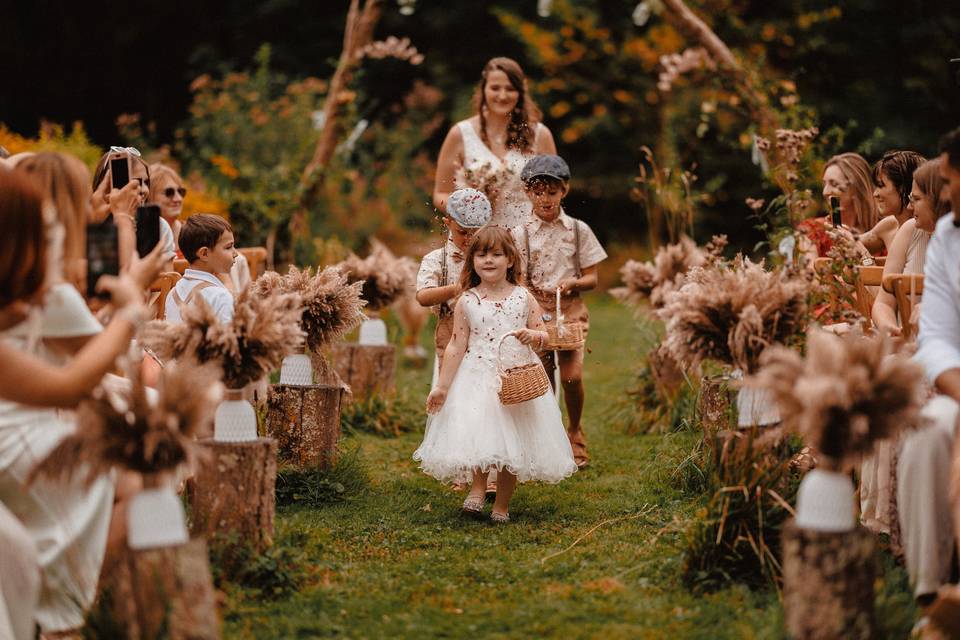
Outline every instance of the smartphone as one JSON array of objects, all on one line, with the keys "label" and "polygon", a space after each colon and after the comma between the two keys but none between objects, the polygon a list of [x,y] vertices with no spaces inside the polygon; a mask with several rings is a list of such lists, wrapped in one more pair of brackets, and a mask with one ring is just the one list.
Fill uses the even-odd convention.
[{"label": "smartphone", "polygon": [[136,214],[136,249],[139,256],[143,257],[150,253],[160,241],[160,207],[157,205],[145,205],[138,208]]},{"label": "smartphone", "polygon": [[107,221],[103,223],[87,225],[86,232],[87,282],[87,297],[109,297],[96,292],[96,284],[102,275],[118,275],[120,270],[117,226],[111,221]]},{"label": "smartphone", "polygon": [[113,189],[121,189],[128,184],[130,180],[129,161],[129,157],[124,155],[110,160],[111,183]]},{"label": "smartphone", "polygon": [[832,225],[839,228],[842,224],[839,200],[839,198],[835,196],[831,196],[829,199],[829,204],[831,211],[831,215]]}]

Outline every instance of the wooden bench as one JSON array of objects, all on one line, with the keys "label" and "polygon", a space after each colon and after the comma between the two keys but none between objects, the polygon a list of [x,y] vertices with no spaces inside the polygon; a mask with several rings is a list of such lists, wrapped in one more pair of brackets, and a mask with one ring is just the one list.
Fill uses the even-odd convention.
[{"label": "wooden bench", "polygon": [[246,258],[249,268],[251,280],[256,280],[265,270],[267,262],[267,250],[263,247],[249,247],[247,248],[237,248],[238,252]]},{"label": "wooden bench", "polygon": [[159,320],[165,319],[165,301],[169,293],[181,278],[181,274],[174,272],[166,272],[159,275],[150,285],[150,306],[152,313],[152,317]]},{"label": "wooden bench", "polygon": [[914,326],[913,321],[914,306],[919,303],[919,299],[923,292],[924,275],[920,274],[889,274],[883,278],[882,286],[884,290],[892,294],[896,300],[902,331],[902,335],[905,340],[911,340]]},{"label": "wooden bench", "polygon": [[882,286],[884,266],[858,266],[852,270],[847,270],[843,275],[844,282],[853,286],[855,291],[855,299],[858,312],[868,320],[868,324],[872,327],[872,312],[875,296],[867,287],[878,287]]}]

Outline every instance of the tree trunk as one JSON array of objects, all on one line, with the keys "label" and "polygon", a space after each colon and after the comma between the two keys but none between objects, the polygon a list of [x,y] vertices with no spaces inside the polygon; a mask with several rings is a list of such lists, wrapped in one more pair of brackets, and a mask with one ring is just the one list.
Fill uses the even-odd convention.
[{"label": "tree trunk", "polygon": [[277,384],[270,387],[266,425],[267,436],[277,439],[280,458],[290,461],[301,468],[316,467],[326,468],[335,462],[340,432],[341,401],[344,391],[341,386],[319,385],[302,386]]},{"label": "tree trunk", "polygon": [[189,485],[191,513],[191,533],[211,539],[215,536],[235,534],[237,541],[260,551],[273,544],[275,505],[275,486],[277,470],[277,442],[270,438],[262,438],[249,442],[216,442],[212,440],[199,441],[199,445],[210,455],[208,461],[199,465]]},{"label": "tree trunk", "polygon": [[125,548],[111,573],[104,575],[104,583],[101,587],[101,603],[113,618],[112,622],[125,632],[124,637],[133,640],[154,640],[161,637],[173,640],[212,640],[220,638],[219,620],[205,542],[201,539],[193,539],[183,545],[135,551]]},{"label": "tree trunk", "polygon": [[847,532],[818,532],[799,528],[791,518],[785,525],[783,531],[783,598],[787,635],[798,640],[834,638],[865,639],[877,637],[874,612],[875,544],[872,534],[861,526]]},{"label": "tree trunk", "polygon": [[339,343],[333,346],[334,367],[337,373],[351,389],[353,395],[358,398],[365,398],[375,394],[380,395],[392,395],[395,391],[395,371],[396,349],[395,345],[362,345],[355,343]]},{"label": "tree trunk", "polygon": [[299,210],[295,214],[291,224],[294,235],[303,232],[306,224],[306,213],[315,203],[323,172],[333,155],[340,133],[339,118],[342,105],[348,101],[345,92],[359,61],[359,52],[372,41],[374,30],[382,14],[385,0],[366,0],[361,11],[360,0],[351,0],[347,16],[342,50],[337,67],[330,82],[323,109],[324,118],[323,125],[312,159],[305,168],[301,177],[302,193]]}]

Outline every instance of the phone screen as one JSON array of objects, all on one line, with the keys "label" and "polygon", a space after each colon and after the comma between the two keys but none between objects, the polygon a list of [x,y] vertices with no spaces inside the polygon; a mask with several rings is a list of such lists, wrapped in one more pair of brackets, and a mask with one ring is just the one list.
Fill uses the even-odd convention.
[{"label": "phone screen", "polygon": [[136,215],[136,245],[138,256],[143,257],[150,253],[160,241],[160,207],[157,205],[147,205],[138,207]]},{"label": "phone screen", "polygon": [[96,284],[102,275],[119,275],[119,259],[117,227],[111,220],[103,223],[88,225],[86,231],[87,281],[87,297],[94,297],[99,295],[96,291]]},{"label": "phone screen", "polygon": [[111,184],[114,189],[121,189],[128,184],[130,180],[129,173],[129,158],[124,157],[115,158],[110,160]]},{"label": "phone screen", "polygon": [[831,211],[831,215],[832,225],[839,228],[842,224],[839,200],[836,196],[831,196],[829,199],[829,203]]}]

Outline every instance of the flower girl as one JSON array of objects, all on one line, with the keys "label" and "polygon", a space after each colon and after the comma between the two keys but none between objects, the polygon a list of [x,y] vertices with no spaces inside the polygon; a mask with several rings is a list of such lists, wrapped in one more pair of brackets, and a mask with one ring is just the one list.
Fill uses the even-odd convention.
[{"label": "flower girl", "polygon": [[498,472],[498,487],[490,519],[501,524],[509,521],[508,505],[517,483],[534,480],[558,482],[577,470],[555,398],[551,392],[520,404],[502,405],[498,397],[499,382],[498,359],[502,358],[503,369],[538,361],[531,348],[547,339],[538,305],[529,292],[518,283],[519,254],[509,233],[498,226],[486,226],[477,232],[467,250],[460,284],[464,293],[455,307],[453,336],[445,352],[438,383],[427,399],[428,420],[423,441],[413,456],[426,473],[444,482],[473,483],[463,506],[463,514],[482,517],[487,476],[492,469]]}]

